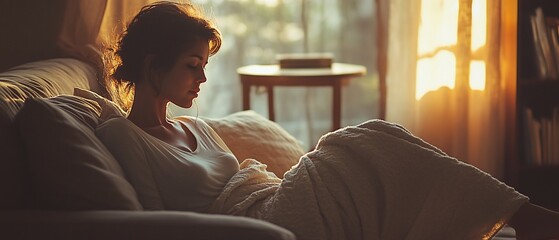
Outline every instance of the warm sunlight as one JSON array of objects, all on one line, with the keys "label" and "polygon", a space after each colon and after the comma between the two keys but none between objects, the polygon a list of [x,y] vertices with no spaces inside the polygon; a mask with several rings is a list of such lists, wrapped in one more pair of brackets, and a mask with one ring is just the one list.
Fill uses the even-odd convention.
[{"label": "warm sunlight", "polygon": [[416,101],[422,98],[427,92],[436,90],[444,86],[445,86],[453,90],[455,82],[456,59],[453,53],[448,51],[440,51],[438,54],[431,58],[425,58],[418,60],[417,67]]},{"label": "warm sunlight", "polygon": [[470,66],[470,72],[469,85],[471,90],[478,90],[483,91],[485,88],[485,78],[486,74],[485,63],[484,61],[479,60],[477,61],[471,61]]},{"label": "warm sunlight", "polygon": [[[474,0],[472,3],[472,35],[471,46],[472,52],[478,51],[481,48],[486,45],[486,35],[487,17],[486,0]],[[470,74],[469,83],[471,90],[478,90],[482,91],[485,89],[486,77],[486,65],[485,61],[481,60],[472,60],[470,64]]]},{"label": "warm sunlight", "polygon": [[482,47],[486,44],[486,35],[487,17],[486,0],[473,0],[472,5],[472,34],[471,47],[472,51],[475,51]]},{"label": "warm sunlight", "polygon": [[457,40],[458,4],[458,0],[422,0],[421,21],[419,28],[418,47],[418,54],[420,55],[432,53],[436,49],[445,46],[451,46],[456,44]]},{"label": "warm sunlight", "polygon": [[[419,27],[418,46],[418,55],[416,83],[416,100],[421,99],[424,95],[430,91],[434,91],[442,87],[454,88],[456,76],[456,56],[454,51],[457,41],[458,17],[458,12],[459,0],[422,0],[422,6],[421,23]],[[471,46],[472,52],[478,51],[484,47],[486,43],[486,26],[487,22],[486,9],[486,0],[473,0],[472,5],[472,21]],[[470,68],[469,85],[472,90],[484,90],[486,78],[485,71],[485,62],[481,59],[475,59],[480,56],[473,54]]]}]

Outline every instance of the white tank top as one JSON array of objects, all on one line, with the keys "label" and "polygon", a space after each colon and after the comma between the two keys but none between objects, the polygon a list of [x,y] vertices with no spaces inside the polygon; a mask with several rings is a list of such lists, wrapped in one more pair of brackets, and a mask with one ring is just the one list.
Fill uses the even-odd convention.
[{"label": "white tank top", "polygon": [[239,164],[237,160],[214,130],[202,120],[189,117],[175,118],[185,125],[196,138],[196,149],[191,152],[173,146],[147,133],[126,118],[114,118],[103,123],[96,129],[96,134],[119,162],[127,178],[136,190],[139,199],[145,210],[176,210],[204,212],[213,202],[228,181],[239,169]]}]

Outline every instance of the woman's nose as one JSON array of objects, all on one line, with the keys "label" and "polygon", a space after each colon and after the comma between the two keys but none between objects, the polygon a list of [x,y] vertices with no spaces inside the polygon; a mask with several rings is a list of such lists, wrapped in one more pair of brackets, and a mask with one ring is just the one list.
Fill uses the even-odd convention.
[{"label": "woman's nose", "polygon": [[202,83],[207,81],[206,75],[204,70],[203,69],[200,73],[199,78],[198,76],[198,81]]}]

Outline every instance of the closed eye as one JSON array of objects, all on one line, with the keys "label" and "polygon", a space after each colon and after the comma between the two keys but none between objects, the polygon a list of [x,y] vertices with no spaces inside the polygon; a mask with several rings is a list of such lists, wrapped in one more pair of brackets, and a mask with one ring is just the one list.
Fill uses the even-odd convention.
[{"label": "closed eye", "polygon": [[202,68],[204,67],[199,64],[195,63],[188,63],[190,64],[186,64],[188,68],[195,70],[201,68]]}]

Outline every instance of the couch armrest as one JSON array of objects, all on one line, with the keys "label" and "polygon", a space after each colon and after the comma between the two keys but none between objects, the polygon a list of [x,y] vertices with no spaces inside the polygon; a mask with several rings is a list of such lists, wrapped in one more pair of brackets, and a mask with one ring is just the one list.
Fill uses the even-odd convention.
[{"label": "couch armrest", "polygon": [[285,229],[270,223],[254,219],[243,217],[204,214],[189,212],[167,211],[86,211],[70,212],[48,211],[10,211],[0,213],[0,235],[4,239],[116,239],[135,239],[139,240],[150,239],[170,239],[237,240],[295,240],[294,234]]}]

